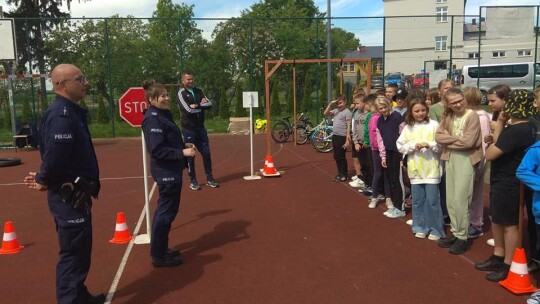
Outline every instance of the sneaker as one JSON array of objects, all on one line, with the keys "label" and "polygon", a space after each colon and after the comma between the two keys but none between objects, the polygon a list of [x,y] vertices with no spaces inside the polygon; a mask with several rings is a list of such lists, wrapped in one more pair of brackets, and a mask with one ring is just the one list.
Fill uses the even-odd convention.
[{"label": "sneaker", "polygon": [[380,194],[377,196],[377,199],[381,201],[384,200],[385,200],[385,199],[384,195]]},{"label": "sneaker", "polygon": [[358,188],[364,188],[365,186],[365,184],[361,179],[357,178],[357,179],[351,182],[349,182],[349,184],[351,187]]},{"label": "sneaker", "polygon": [[439,241],[440,239],[440,237],[435,235],[430,234],[428,237],[429,240],[435,241]]},{"label": "sneaker", "polygon": [[479,237],[483,235],[483,231],[472,226],[469,226],[468,231],[468,238],[470,239],[474,239]]},{"label": "sneaker", "polygon": [[355,181],[359,178],[358,177],[357,175],[353,175],[351,178],[351,181]]},{"label": "sneaker", "polygon": [[190,188],[193,190],[200,190],[201,188],[197,181],[196,180],[192,180],[190,183]]},{"label": "sneaker", "polygon": [[387,216],[392,213],[393,213],[395,208],[393,207],[391,208],[390,208],[383,213],[383,215]]},{"label": "sneaker", "polygon": [[219,183],[215,180],[212,178],[213,179],[208,179],[208,182],[207,180],[206,185],[212,187],[212,188],[216,188],[219,187]]},{"label": "sneaker", "polygon": [[413,221],[414,220],[410,219],[406,221],[406,224],[412,226],[413,222]]},{"label": "sneaker", "polygon": [[337,175],[332,179],[333,181],[342,182],[347,180],[347,178],[345,176],[341,175],[337,174],[339,175]]},{"label": "sneaker", "polygon": [[394,208],[394,205],[392,201],[391,202],[391,198],[386,198],[385,204],[388,209]]},{"label": "sneaker", "polygon": [[388,218],[393,218],[404,217],[406,215],[405,211],[394,208],[394,211],[387,215]]},{"label": "sneaker", "polygon": [[495,243],[494,244],[494,240],[492,237],[490,240],[489,238],[486,242],[487,244],[493,247],[494,247]]},{"label": "sneaker", "polygon": [[540,290],[539,290],[535,292],[534,292],[528,300],[527,298],[527,304],[540,304]]},{"label": "sneaker", "polygon": [[448,237],[444,239],[440,239],[438,242],[438,246],[442,248],[450,248],[457,240],[457,238],[453,236],[448,238]]},{"label": "sneaker", "polygon": [[506,279],[508,275],[509,269],[510,271],[510,265],[506,264],[503,263],[497,270],[490,272],[486,274],[486,279],[493,282],[498,282]]},{"label": "sneaker", "polygon": [[421,232],[418,232],[413,235],[417,238],[423,239],[426,238],[426,234]]},{"label": "sneaker", "polygon": [[471,244],[469,240],[465,240],[457,239],[454,244],[450,247],[449,252],[450,253],[458,255],[465,253],[466,251],[470,249]]},{"label": "sneaker", "polygon": [[367,186],[363,189],[358,190],[358,191],[364,193],[362,194],[368,197],[372,197],[373,194],[372,189],[371,187],[367,187]]},{"label": "sneaker", "polygon": [[378,204],[378,200],[376,198],[372,198],[370,201],[369,206],[368,204],[368,208],[372,209],[376,208],[377,204]]},{"label": "sneaker", "polygon": [[500,268],[504,263],[504,257],[493,255],[491,255],[486,261],[479,263],[474,264],[475,269],[483,271],[494,271]]}]

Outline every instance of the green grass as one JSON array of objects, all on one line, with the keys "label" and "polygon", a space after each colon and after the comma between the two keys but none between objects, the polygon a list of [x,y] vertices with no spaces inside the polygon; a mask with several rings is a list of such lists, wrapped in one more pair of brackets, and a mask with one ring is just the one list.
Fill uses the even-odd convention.
[{"label": "green grass", "polygon": [[[141,133],[140,127],[132,127],[124,121],[115,121],[114,126],[114,133],[115,137],[138,137]],[[113,123],[105,124],[92,123],[88,126],[93,139],[100,138],[113,138]],[[212,119],[206,119],[205,125],[209,133],[226,133],[228,129],[229,119],[214,118]],[[11,145],[12,139],[12,133],[11,129],[8,130],[4,129],[0,129],[0,145]],[[179,122],[177,122],[178,126]]]}]

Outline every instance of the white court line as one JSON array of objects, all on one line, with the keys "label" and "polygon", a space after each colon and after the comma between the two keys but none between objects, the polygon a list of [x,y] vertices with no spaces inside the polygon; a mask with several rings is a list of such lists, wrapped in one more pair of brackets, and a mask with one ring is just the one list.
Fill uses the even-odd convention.
[{"label": "white court line", "polygon": [[[119,266],[108,293],[104,304],[110,304],[113,298],[119,282],[122,275],[129,256],[134,244],[135,237],[138,233],[141,226],[146,213],[145,213],[144,205],[136,226],[133,232],[133,238],[129,243],[127,247],[124,255]],[[149,201],[151,200],[157,184],[154,182],[151,190],[149,196]]]}]

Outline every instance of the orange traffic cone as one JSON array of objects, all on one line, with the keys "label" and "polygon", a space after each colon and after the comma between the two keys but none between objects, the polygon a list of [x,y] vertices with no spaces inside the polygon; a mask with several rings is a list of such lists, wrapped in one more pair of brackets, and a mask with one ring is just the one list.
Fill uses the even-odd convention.
[{"label": "orange traffic cone", "polygon": [[265,176],[279,176],[280,174],[276,169],[274,165],[273,160],[271,155],[267,155],[265,159],[265,163],[263,169],[261,169],[261,173]]},{"label": "orange traffic cone", "polygon": [[2,246],[0,249],[0,254],[13,254],[17,253],[24,247],[20,245],[20,244],[17,238],[17,236],[15,232],[13,224],[10,220],[5,223]]},{"label": "orange traffic cone", "polygon": [[129,232],[126,222],[125,217],[123,212],[118,212],[117,215],[115,233],[113,238],[108,242],[119,244],[123,244],[129,242],[132,238],[132,237]]},{"label": "orange traffic cone", "polygon": [[523,248],[516,248],[511,265],[507,278],[498,283],[513,293],[518,294],[531,293],[537,290],[531,283],[529,273],[528,274],[527,262],[525,252]]}]

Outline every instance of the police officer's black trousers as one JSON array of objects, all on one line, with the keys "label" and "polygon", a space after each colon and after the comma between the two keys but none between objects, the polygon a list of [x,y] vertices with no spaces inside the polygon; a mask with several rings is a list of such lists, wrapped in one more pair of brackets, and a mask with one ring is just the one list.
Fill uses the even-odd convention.
[{"label": "police officer's black trousers", "polygon": [[179,210],[181,190],[181,181],[180,183],[158,184],[159,190],[159,194],[158,205],[153,218],[151,240],[151,248],[150,253],[152,257],[161,258],[165,255],[168,247],[168,237],[172,222],[173,222]]},{"label": "police officer's black trousers", "polygon": [[50,210],[54,217],[60,248],[59,255],[59,259],[56,270],[56,285],[57,303],[62,304],[85,303],[89,293],[84,283],[87,277],[90,267],[91,261],[92,239],[92,232],[91,215],[90,210],[82,209],[76,209],[69,205],[63,202],[59,195],[49,191],[48,198]]}]

